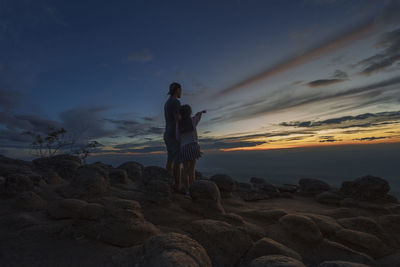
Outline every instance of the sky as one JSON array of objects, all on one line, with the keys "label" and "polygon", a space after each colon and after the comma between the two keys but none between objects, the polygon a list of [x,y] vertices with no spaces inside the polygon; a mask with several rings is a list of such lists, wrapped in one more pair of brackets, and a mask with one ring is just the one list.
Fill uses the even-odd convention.
[{"label": "sky", "polygon": [[400,143],[400,6],[400,1],[354,0],[203,0],[161,1],[147,0],[125,1],[0,0],[0,154],[16,158],[26,158],[33,154],[30,148],[33,138],[23,133],[27,131],[45,135],[49,127],[66,129],[68,138],[83,144],[96,139],[101,145],[92,151],[92,155],[146,155],[166,152],[162,137],[165,125],[163,109],[170,83],[179,82],[183,89],[181,104],[190,104],[194,112],[207,109],[198,127],[201,147],[206,152],[241,150],[262,150],[327,146],[361,145]]}]

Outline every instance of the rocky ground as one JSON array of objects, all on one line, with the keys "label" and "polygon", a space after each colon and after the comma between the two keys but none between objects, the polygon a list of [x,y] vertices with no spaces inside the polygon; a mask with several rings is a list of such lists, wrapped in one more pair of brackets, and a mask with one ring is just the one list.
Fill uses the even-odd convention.
[{"label": "rocky ground", "polygon": [[240,266],[400,266],[400,208],[395,197],[389,195],[390,186],[383,178],[366,176],[342,183],[341,188],[334,188],[322,181],[314,179],[300,179],[298,185],[273,185],[260,178],[253,177],[246,183],[238,183],[227,175],[217,174],[208,179],[197,173],[197,180],[190,189],[193,199],[187,199],[182,195],[171,191],[172,179],[163,168],[152,166],[145,167],[136,162],[127,162],[116,168],[99,162],[83,166],[78,158],[68,155],[61,155],[53,157],[37,159],[30,162],[0,157],[0,266]]}]

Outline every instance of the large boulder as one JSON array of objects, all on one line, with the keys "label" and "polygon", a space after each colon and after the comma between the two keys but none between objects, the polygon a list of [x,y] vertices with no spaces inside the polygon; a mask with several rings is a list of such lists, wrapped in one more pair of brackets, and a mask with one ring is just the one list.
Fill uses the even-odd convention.
[{"label": "large boulder", "polygon": [[81,209],[88,204],[86,201],[84,201],[77,199],[64,199],[59,201],[52,203],[47,207],[47,211],[48,215],[51,219],[75,219],[79,218]]},{"label": "large boulder", "polygon": [[78,168],[74,177],[71,181],[69,186],[67,189],[67,194],[74,197],[87,198],[97,197],[101,196],[105,194],[109,191],[109,181],[108,172],[102,168],[98,166],[94,165],[85,165]]},{"label": "large boulder", "polygon": [[168,267],[184,267],[188,266],[199,267],[211,267],[211,261],[205,249],[196,241],[185,235],[177,233],[166,233],[168,234],[157,235],[150,238],[143,246],[143,254],[140,266],[147,267],[157,266]]},{"label": "large boulder", "polygon": [[128,177],[127,171],[123,169],[114,168],[110,168],[112,169],[109,169],[109,174],[110,184],[113,185],[130,184],[128,183],[132,182]]},{"label": "large boulder", "polygon": [[141,164],[137,162],[133,161],[128,161],[130,162],[126,162],[117,167],[118,169],[122,169],[126,171],[128,175],[128,178],[132,180],[133,181],[137,181],[142,179],[143,172],[144,166]]},{"label": "large boulder", "polygon": [[5,179],[3,187],[4,187],[4,191],[5,195],[9,196],[13,196],[20,192],[29,191],[33,190],[34,184],[33,182],[28,175],[24,174],[9,174]]},{"label": "large boulder", "polygon": [[160,203],[169,203],[172,199],[172,189],[170,184],[162,180],[149,180],[145,185],[146,192],[145,199],[150,202],[162,204]]},{"label": "large boulder", "polygon": [[251,262],[250,267],[306,267],[301,261],[294,259],[293,258],[281,255],[271,255],[267,256],[263,256],[255,259]]},{"label": "large boulder", "polygon": [[15,173],[24,174],[28,174],[32,172],[32,163],[27,161],[20,160],[8,158],[2,155],[0,155],[0,176],[4,176],[5,177],[11,174],[17,174]]},{"label": "large boulder", "polygon": [[34,192],[30,191],[26,191],[21,193],[17,196],[15,201],[17,206],[18,207],[23,210],[28,211],[34,211],[39,210],[43,208],[45,204],[41,197]]},{"label": "large boulder", "polygon": [[384,199],[390,189],[389,183],[385,180],[379,177],[376,177],[368,175],[356,179],[353,181],[347,181],[342,183],[340,190],[344,195],[352,198],[358,200],[369,200],[371,201],[379,199]]},{"label": "large boulder", "polygon": [[330,204],[339,205],[344,196],[337,192],[331,191],[326,191],[316,195],[315,199],[319,202],[325,204]]},{"label": "large boulder", "polygon": [[240,213],[243,217],[248,218],[250,218],[261,222],[264,224],[271,224],[275,223],[282,217],[288,214],[287,213],[287,212],[281,209],[252,209],[250,210],[245,210]]},{"label": "large boulder", "polygon": [[206,250],[212,262],[213,266],[234,266],[239,263],[239,261],[242,256],[252,245],[252,240],[249,235],[239,230],[235,227],[225,222],[213,220],[196,220],[186,227],[192,238],[198,241]]},{"label": "large boulder", "polygon": [[288,231],[294,235],[305,241],[312,243],[319,242],[322,240],[322,236],[321,232],[318,227],[313,221],[313,220],[305,216],[292,214],[289,214],[284,216],[279,219],[280,224]]},{"label": "large boulder", "polygon": [[172,184],[173,182],[173,178],[168,171],[164,168],[157,166],[146,166],[143,171],[143,175],[142,179],[144,184],[148,184],[152,181],[161,181],[167,184]]},{"label": "large boulder", "polygon": [[318,267],[367,267],[369,266],[364,264],[352,262],[346,261],[326,261],[318,265]]},{"label": "large boulder", "polygon": [[253,188],[257,189],[258,193],[266,196],[264,196],[265,199],[279,196],[279,191],[277,187],[268,182],[263,178],[252,177],[250,180],[251,185],[252,183]]},{"label": "large boulder", "polygon": [[334,236],[337,231],[343,228],[342,226],[338,224],[336,220],[330,217],[322,215],[314,214],[303,214],[313,220],[314,222],[318,227],[323,235],[327,237],[331,237]]},{"label": "large boulder", "polygon": [[386,233],[396,240],[398,244],[398,248],[400,245],[400,215],[394,214],[390,214],[392,215],[386,215],[380,216],[377,220],[378,223]]},{"label": "large boulder", "polygon": [[307,195],[316,195],[321,193],[325,191],[328,191],[332,188],[325,182],[317,179],[303,178],[299,180],[300,192]]},{"label": "large boulder", "polygon": [[367,254],[375,258],[380,258],[391,253],[393,250],[390,248],[382,241],[374,235],[367,233],[347,229],[343,229],[336,232],[336,238],[342,243],[347,246],[356,250]]},{"label": "large boulder", "polygon": [[213,175],[210,179],[212,181],[217,185],[223,198],[228,198],[232,196],[232,192],[235,191],[236,187],[236,182],[234,179],[227,175],[223,174],[215,174],[217,175]]},{"label": "large boulder", "polygon": [[224,213],[224,210],[221,204],[221,197],[220,192],[218,188],[214,182],[206,180],[198,180],[193,183],[190,187],[190,192],[192,199],[192,204],[188,207],[189,211],[197,213],[201,215],[208,216],[212,214],[218,213]]},{"label": "large boulder", "polygon": [[300,261],[302,260],[301,256],[298,253],[282,244],[271,239],[266,237],[264,237],[256,242],[249,250],[246,254],[241,263],[241,266],[245,266],[253,260],[257,258],[262,256],[273,255],[282,255],[287,256]]},{"label": "large boulder", "polygon": [[35,170],[39,172],[39,173],[43,172],[47,172],[50,170],[57,172],[63,179],[68,180],[73,178],[77,169],[81,166],[81,161],[79,157],[68,154],[62,154],[58,155],[49,157],[38,158],[32,161]]}]

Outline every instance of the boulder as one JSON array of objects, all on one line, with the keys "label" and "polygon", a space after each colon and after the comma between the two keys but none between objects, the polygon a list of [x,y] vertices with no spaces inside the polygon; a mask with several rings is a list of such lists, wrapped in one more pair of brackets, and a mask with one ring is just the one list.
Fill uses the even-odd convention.
[{"label": "boulder", "polygon": [[305,216],[299,215],[289,214],[284,216],[279,219],[280,224],[288,231],[301,239],[311,243],[320,242],[322,239],[322,235],[317,225],[313,221],[313,220]]},{"label": "boulder", "polygon": [[143,254],[140,266],[147,267],[157,266],[172,267],[184,267],[188,266],[207,267],[211,267],[211,261],[205,249],[196,241],[185,235],[177,233],[166,233],[168,234],[157,235],[150,238],[143,246]]},{"label": "boulder", "polygon": [[316,195],[321,193],[325,191],[329,191],[331,188],[326,182],[316,179],[303,178],[299,180],[300,192],[307,195]]},{"label": "boulder", "polygon": [[342,243],[347,246],[356,250],[367,254],[375,258],[380,258],[391,253],[392,249],[387,246],[387,245],[374,235],[367,233],[347,229],[343,229],[336,232],[336,238]]},{"label": "boulder", "polygon": [[142,219],[144,218],[141,212],[140,211],[141,206],[140,205],[137,201],[132,200],[120,199],[112,199],[107,201],[106,201],[104,205],[104,212],[106,217],[110,217],[120,219],[125,219],[129,218],[134,219]]},{"label": "boulder", "polygon": [[283,186],[278,186],[278,191],[279,189],[280,193],[294,193],[298,191],[299,190],[299,186],[298,185],[286,184],[281,185]]},{"label": "boulder", "polygon": [[301,261],[294,259],[293,258],[281,255],[271,255],[267,256],[263,256],[255,259],[251,262],[250,267],[306,267]]},{"label": "boulder", "polygon": [[117,167],[118,169],[122,169],[126,171],[129,179],[130,179],[133,181],[137,181],[142,179],[143,172],[144,166],[141,164],[137,162],[133,161],[128,161],[130,162],[126,162]]},{"label": "boulder", "polygon": [[234,179],[227,175],[223,174],[215,174],[217,175],[213,175],[210,179],[212,181],[216,184],[220,191],[222,197],[224,198],[228,198],[232,196],[232,192],[235,191],[236,187],[236,182]]},{"label": "boulder", "polygon": [[193,183],[189,188],[192,199],[192,205],[189,207],[191,212],[192,211],[206,216],[211,213],[224,213],[224,210],[221,204],[221,198],[219,190],[215,183],[211,181],[205,180],[198,180]]},{"label": "boulder", "polygon": [[199,242],[206,250],[212,262],[212,266],[234,266],[239,263],[241,257],[252,245],[252,239],[247,234],[233,226],[225,222],[213,220],[196,220],[186,227],[187,232],[189,232],[192,238]]},{"label": "boulder", "polygon": [[342,183],[340,190],[344,195],[352,198],[358,200],[369,200],[371,201],[384,198],[389,191],[390,187],[387,181],[379,177],[376,177],[368,175],[356,179],[353,181],[347,181]]},{"label": "boulder", "polygon": [[394,247],[395,245],[394,241],[395,242],[391,236],[391,235],[386,234],[384,229],[373,219],[368,217],[360,216],[356,216],[358,217],[338,219],[338,223],[347,229],[363,232],[375,235],[377,237],[389,245],[389,246]]},{"label": "boulder", "polygon": [[316,246],[317,247],[312,248],[309,254],[307,261],[308,265],[315,266],[325,261],[334,261],[332,260],[339,261],[337,260],[344,261],[348,261],[360,263],[370,265],[373,263],[373,259],[367,255],[363,253],[353,250],[339,243],[331,241],[327,239],[323,239],[323,241]]},{"label": "boulder", "polygon": [[325,204],[329,204],[338,205],[343,198],[344,197],[340,194],[332,191],[326,191],[316,195],[316,197],[315,198],[317,202]]},{"label": "boulder", "polygon": [[108,172],[102,168],[98,166],[94,165],[85,165],[78,168],[74,177],[71,181],[69,186],[67,189],[67,194],[74,197],[87,198],[97,197],[101,196],[105,194],[109,191],[109,181]]},{"label": "boulder", "polygon": [[347,218],[359,216],[359,213],[353,209],[347,208],[334,208],[336,209],[331,209],[324,211],[324,215],[332,217],[336,219],[345,218]]},{"label": "boulder", "polygon": [[105,214],[104,210],[104,206],[100,204],[96,203],[90,203],[86,205],[79,209],[78,215],[79,219],[93,221],[97,221],[101,219],[104,215]]},{"label": "boulder", "polygon": [[172,184],[173,182],[173,178],[168,171],[164,168],[163,168],[156,166],[147,166],[149,167],[145,167],[143,171],[143,175],[142,179],[144,184],[148,184],[152,181],[161,181],[167,184]]},{"label": "boulder", "polygon": [[128,184],[131,182],[132,182],[128,177],[127,171],[123,169],[114,168],[110,168],[112,169],[109,169],[109,175],[110,183],[111,185],[122,184]]},{"label": "boulder", "polygon": [[250,180],[250,183],[252,183],[254,189],[255,187],[259,193],[262,194],[266,194],[265,198],[275,197],[279,196],[279,191],[277,187],[268,182],[263,178],[252,177]]},{"label": "boulder", "polygon": [[163,180],[149,180],[145,185],[146,192],[145,197],[146,200],[155,203],[167,203],[171,202],[172,196],[172,192],[171,185]]},{"label": "boulder", "polygon": [[244,257],[241,263],[241,266],[246,266],[253,260],[257,258],[262,256],[273,255],[283,255],[301,261],[302,259],[298,253],[282,244],[271,239],[266,237],[264,237],[256,242],[249,250]]},{"label": "boulder", "polygon": [[25,174],[10,174],[5,178],[4,185],[4,193],[8,196],[13,196],[20,192],[29,191],[33,190],[34,184],[32,180]]},{"label": "boulder", "polygon": [[48,216],[52,219],[74,219],[79,218],[80,214],[80,210],[85,206],[87,205],[87,202],[77,199],[63,199],[63,200],[53,203],[50,204],[47,209]]},{"label": "boulder", "polygon": [[79,157],[68,154],[63,154],[50,157],[46,157],[38,158],[32,161],[35,170],[39,172],[46,172],[50,170],[57,172],[63,179],[68,180],[72,179],[75,175],[75,171],[81,166],[81,161]]},{"label": "boulder", "polygon": [[369,267],[369,265],[367,265],[359,263],[344,261],[326,261],[318,265],[318,267]]},{"label": "boulder", "polygon": [[44,180],[47,184],[53,185],[57,185],[62,184],[66,182],[56,171],[50,169],[48,170],[41,170],[40,172]]},{"label": "boulder", "polygon": [[4,176],[5,177],[9,175],[18,174],[16,173],[23,174],[28,174],[32,172],[32,166],[31,162],[20,160],[8,158],[2,155],[0,155],[0,176]]},{"label": "boulder", "polygon": [[16,205],[21,209],[27,211],[34,211],[42,209],[44,207],[45,203],[40,196],[35,193],[31,191],[27,191],[19,194],[16,198]]},{"label": "boulder", "polygon": [[313,220],[316,225],[317,225],[321,232],[324,236],[329,237],[334,236],[335,233],[339,230],[343,228],[342,226],[338,224],[336,220],[330,217],[322,215],[314,214],[303,214]]},{"label": "boulder", "polygon": [[345,207],[355,207],[357,206],[357,202],[352,198],[347,197],[343,199],[340,202],[340,206]]},{"label": "boulder", "polygon": [[279,219],[287,214],[287,212],[281,209],[255,209],[253,210],[245,210],[241,212],[241,215],[247,218],[251,218],[259,221],[263,223],[264,224],[269,224],[276,223]]},{"label": "boulder", "polygon": [[377,220],[377,222],[388,235],[396,239],[398,245],[397,245],[399,248],[400,244],[400,215],[395,214],[397,215],[392,214],[394,215],[387,215],[379,216]]}]

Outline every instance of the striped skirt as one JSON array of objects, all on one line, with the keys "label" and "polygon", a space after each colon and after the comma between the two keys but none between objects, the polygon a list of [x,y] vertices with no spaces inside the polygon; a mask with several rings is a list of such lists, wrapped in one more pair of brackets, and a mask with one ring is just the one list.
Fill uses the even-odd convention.
[{"label": "striped skirt", "polygon": [[189,161],[197,159],[201,157],[201,154],[198,143],[196,142],[192,142],[181,147],[180,152],[180,161]]}]

